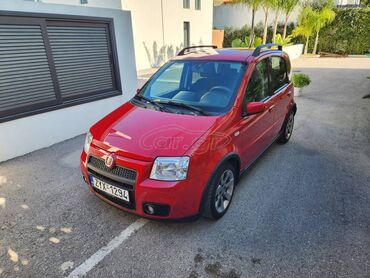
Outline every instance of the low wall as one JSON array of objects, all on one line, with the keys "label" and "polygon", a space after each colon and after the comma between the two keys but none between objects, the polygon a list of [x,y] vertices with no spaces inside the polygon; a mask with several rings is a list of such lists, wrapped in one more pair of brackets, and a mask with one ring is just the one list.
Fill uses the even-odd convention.
[{"label": "low wall", "polygon": [[290,59],[291,60],[298,59],[303,52],[304,46],[303,44],[297,44],[295,45],[287,46],[283,47],[283,51],[287,53],[289,55]]}]

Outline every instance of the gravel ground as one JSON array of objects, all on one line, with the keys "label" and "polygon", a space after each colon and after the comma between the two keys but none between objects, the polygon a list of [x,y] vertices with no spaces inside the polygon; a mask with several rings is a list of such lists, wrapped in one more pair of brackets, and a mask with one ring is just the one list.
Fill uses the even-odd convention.
[{"label": "gravel ground", "polygon": [[[242,178],[237,188],[235,197],[228,213],[217,222],[202,219],[188,223],[164,223],[150,221],[88,272],[87,277],[317,277],[370,277],[370,99],[361,98],[369,93],[370,82],[367,78],[370,74],[370,58],[324,59],[311,58],[296,60],[294,70],[310,74],[312,82],[302,97],[296,98],[298,109],[293,137],[287,145],[273,145]],[[88,190],[82,180],[78,164],[84,136],[81,136],[0,164],[0,277],[64,277],[139,218],[118,210],[99,200]]]}]

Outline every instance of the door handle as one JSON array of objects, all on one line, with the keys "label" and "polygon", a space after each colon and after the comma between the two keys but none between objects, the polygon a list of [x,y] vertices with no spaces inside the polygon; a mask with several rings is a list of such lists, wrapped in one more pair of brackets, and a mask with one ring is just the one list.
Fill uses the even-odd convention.
[{"label": "door handle", "polygon": [[274,105],[273,105],[269,107],[268,110],[269,112],[273,111],[271,110],[276,106]]},{"label": "door handle", "polygon": [[292,91],[289,91],[287,94],[289,97],[292,93]]}]

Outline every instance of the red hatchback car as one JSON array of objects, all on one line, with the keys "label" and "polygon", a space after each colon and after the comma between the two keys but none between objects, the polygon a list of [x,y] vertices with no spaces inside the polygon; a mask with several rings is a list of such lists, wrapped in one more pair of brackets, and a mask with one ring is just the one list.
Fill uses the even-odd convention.
[{"label": "red hatchback car", "polygon": [[200,215],[215,219],[222,217],[229,207],[240,175],[274,142],[286,143],[292,135],[295,114],[297,109],[293,97],[293,86],[291,80],[291,68],[288,55],[281,50],[281,45],[262,45],[254,50],[228,49],[218,49],[212,46],[187,47],[157,71],[129,102],[124,104],[91,127],[86,137],[84,149],[81,156],[81,167],[84,179],[95,194],[105,201],[121,209],[146,217],[161,219],[185,219]]}]

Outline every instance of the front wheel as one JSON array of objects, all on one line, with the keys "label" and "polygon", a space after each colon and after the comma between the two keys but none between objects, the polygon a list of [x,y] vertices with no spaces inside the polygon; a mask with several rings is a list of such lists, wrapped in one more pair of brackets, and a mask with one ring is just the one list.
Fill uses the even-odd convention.
[{"label": "front wheel", "polygon": [[290,111],[284,123],[279,137],[277,141],[278,143],[283,144],[287,143],[290,139],[293,131],[294,125],[294,112],[292,111]]},{"label": "front wheel", "polygon": [[236,172],[233,166],[229,163],[224,163],[216,172],[212,178],[210,183],[207,189],[204,201],[203,208],[203,216],[213,219],[219,219],[225,214],[229,207],[233,197],[234,193],[236,178]]}]

